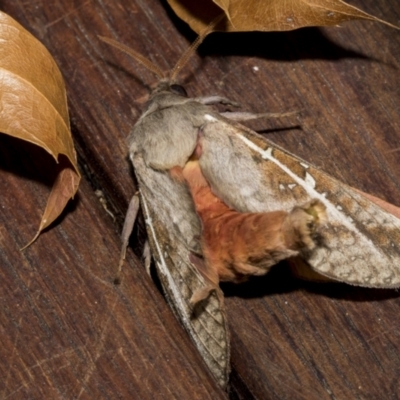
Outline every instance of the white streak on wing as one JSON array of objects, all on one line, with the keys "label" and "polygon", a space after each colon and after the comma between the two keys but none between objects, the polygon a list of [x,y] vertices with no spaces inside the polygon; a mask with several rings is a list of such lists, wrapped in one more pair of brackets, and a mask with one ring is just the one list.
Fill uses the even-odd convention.
[{"label": "white streak on wing", "polygon": [[337,209],[337,205],[328,200],[325,196],[327,194],[317,192],[311,183],[298,176],[284,164],[273,156],[271,147],[266,150],[264,150],[241,134],[236,134],[247,146],[260,154],[265,159],[270,161],[276,165],[302,187],[311,198],[317,198],[326,206],[328,214],[328,218],[343,226],[354,235],[354,241],[358,240],[358,247],[364,250],[362,255],[348,247],[349,255],[355,253],[350,260],[355,263],[350,269],[340,264],[336,266],[332,274],[331,261],[340,261],[340,256],[337,243],[332,247],[337,249],[332,255],[324,254],[324,251],[316,252],[312,260],[312,265],[316,268],[322,271],[329,271],[335,278],[340,278],[349,283],[353,281],[363,282],[368,286],[382,286],[387,284],[389,278],[392,287],[399,284],[398,272],[392,268],[396,268],[391,262],[387,266],[388,259],[387,255],[378,247],[374,244],[370,238],[358,230],[351,217]]},{"label": "white streak on wing", "polygon": [[313,179],[312,175],[307,172],[306,171],[305,178],[305,183],[306,181],[308,185],[309,184],[312,188],[315,188],[316,184],[316,182],[314,178]]},{"label": "white streak on wing", "polygon": [[[370,250],[378,254],[376,247],[369,238],[361,234],[351,221],[353,220],[337,209],[335,205],[325,198],[325,196],[314,189],[315,185],[315,181],[312,177],[312,180],[308,179],[304,180],[298,176],[291,170],[272,155],[272,148],[270,147],[264,150],[241,134],[238,134],[238,137],[253,150],[258,152],[262,157],[274,163],[304,189],[310,197],[319,199],[327,208],[329,210],[329,214],[337,220],[349,230],[356,233],[358,236],[362,236],[364,240],[368,242],[370,246]],[[314,185],[311,183],[314,182]]]},{"label": "white streak on wing", "polygon": [[211,115],[207,114],[206,113],[204,117],[207,121],[214,122],[218,122],[218,119],[217,119]]}]

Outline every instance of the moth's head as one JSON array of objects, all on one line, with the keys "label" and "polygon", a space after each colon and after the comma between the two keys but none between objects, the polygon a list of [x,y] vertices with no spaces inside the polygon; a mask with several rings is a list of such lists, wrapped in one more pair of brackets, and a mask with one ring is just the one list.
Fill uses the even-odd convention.
[{"label": "moth's head", "polygon": [[162,93],[168,94],[172,94],[184,97],[188,97],[185,88],[179,84],[178,84],[174,82],[169,79],[165,78],[160,80],[157,85],[152,91],[150,97],[153,97]]}]

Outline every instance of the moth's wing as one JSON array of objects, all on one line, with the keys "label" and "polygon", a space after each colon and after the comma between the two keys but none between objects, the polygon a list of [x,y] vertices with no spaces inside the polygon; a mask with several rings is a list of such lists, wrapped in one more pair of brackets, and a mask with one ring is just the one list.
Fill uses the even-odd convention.
[{"label": "moth's wing", "polygon": [[194,308],[190,301],[192,295],[207,285],[203,278],[190,259],[192,255],[196,253],[201,254],[199,245],[200,233],[200,222],[194,210],[190,196],[183,184],[175,181],[166,173],[156,171],[146,166],[141,157],[137,156],[132,159],[139,184],[142,209],[144,214],[152,255],[155,261],[157,272],[167,299],[172,308],[191,337],[207,365],[221,386],[226,387],[230,370],[230,355],[228,326],[221,298],[214,290],[209,297]]},{"label": "moth's wing", "polygon": [[238,124],[233,124],[222,119],[209,118],[209,122],[203,128],[203,152],[200,161],[204,173],[219,196],[231,206],[242,211],[269,211],[281,209],[288,211],[295,206],[316,198],[324,203],[327,209],[328,223],[322,228],[320,245],[307,260],[311,267],[318,273],[333,279],[359,286],[392,288],[400,286],[400,219],[380,206],[367,195],[335,179],[293,155],[281,149],[254,132]]}]

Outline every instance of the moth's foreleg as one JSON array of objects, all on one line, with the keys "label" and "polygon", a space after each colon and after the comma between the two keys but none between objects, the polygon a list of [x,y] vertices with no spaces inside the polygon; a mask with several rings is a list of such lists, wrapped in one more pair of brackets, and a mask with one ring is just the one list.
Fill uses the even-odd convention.
[{"label": "moth's foreleg", "polygon": [[129,238],[133,230],[134,224],[136,220],[139,209],[139,197],[137,192],[132,198],[129,205],[128,210],[126,214],[122,233],[121,237],[122,241],[120,257],[118,268],[117,277],[114,281],[118,282],[123,263],[125,259],[126,254],[126,250],[129,242]]}]

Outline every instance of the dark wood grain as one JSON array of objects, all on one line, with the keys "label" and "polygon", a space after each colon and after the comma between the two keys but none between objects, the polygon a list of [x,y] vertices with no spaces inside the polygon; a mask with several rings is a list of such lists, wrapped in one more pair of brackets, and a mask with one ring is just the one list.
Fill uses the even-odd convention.
[{"label": "dark wood grain", "polygon": [[[225,398],[208,373],[197,352],[136,257],[130,251],[120,287],[112,284],[119,252],[119,233],[129,198],[135,190],[132,170],[128,162],[125,138],[141,111],[153,76],[127,57],[97,40],[97,34],[115,38],[149,57],[167,71],[195,36],[179,21],[162,1],[29,1],[1,0],[0,9],[8,13],[42,41],[55,58],[66,80],[74,138],[84,179],[78,195],[56,226],[44,233],[35,244],[22,253],[18,250],[34,235],[54,174],[52,160],[42,151],[5,136],[0,138],[0,191],[1,195],[0,256],[2,275],[0,294],[1,319],[0,374],[0,398],[17,399],[70,398],[180,398]],[[301,110],[302,118],[252,122],[251,128],[264,131],[276,143],[345,182],[400,206],[400,73],[400,32],[372,22],[355,22],[339,28],[319,29],[314,28],[285,33],[214,34],[206,40],[182,77],[190,95],[221,94],[256,112]],[[232,339],[232,379],[229,397],[240,399],[395,399],[399,397],[400,349],[400,303],[398,291],[360,289],[340,284],[316,285],[292,279],[284,263],[266,277],[238,286],[224,286]],[[400,7],[397,0],[350,2],[366,11],[396,24],[400,22]],[[100,188],[117,222],[109,216],[93,192]],[[141,244],[144,233],[140,228],[133,242]]]}]

